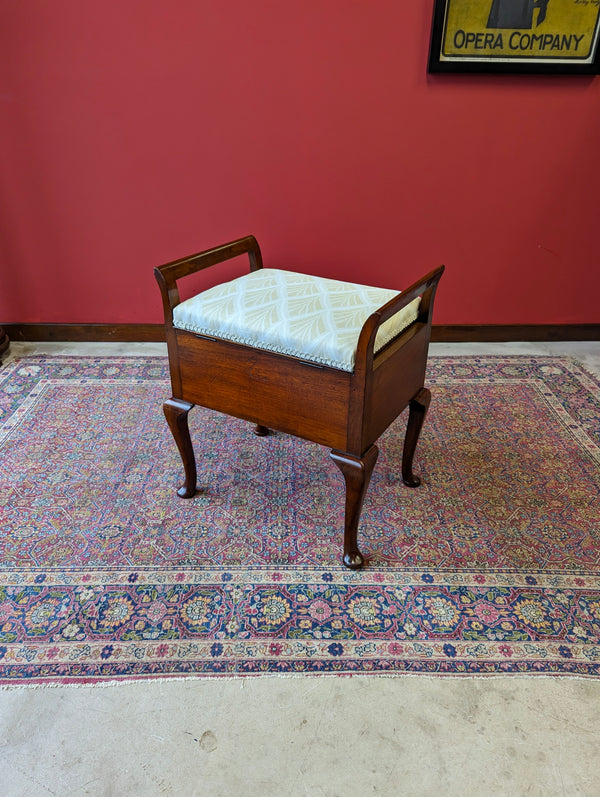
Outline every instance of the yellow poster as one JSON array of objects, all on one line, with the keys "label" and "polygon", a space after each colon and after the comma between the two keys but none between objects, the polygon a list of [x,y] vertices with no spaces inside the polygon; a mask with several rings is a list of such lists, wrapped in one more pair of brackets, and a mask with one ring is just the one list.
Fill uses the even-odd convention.
[{"label": "yellow poster", "polygon": [[539,62],[573,62],[592,64],[596,55],[600,10],[600,0],[445,0],[438,61],[477,60]]}]

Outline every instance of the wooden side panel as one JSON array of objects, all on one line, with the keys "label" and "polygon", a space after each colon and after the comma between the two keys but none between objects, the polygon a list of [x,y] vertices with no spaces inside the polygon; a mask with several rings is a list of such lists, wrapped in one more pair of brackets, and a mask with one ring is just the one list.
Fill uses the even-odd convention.
[{"label": "wooden side panel", "polygon": [[363,425],[362,449],[364,450],[376,440],[404,409],[410,401],[423,386],[425,376],[430,330],[426,324],[418,328],[416,324],[409,339],[398,347],[387,352],[382,352],[381,363],[375,358],[373,374],[367,385]]},{"label": "wooden side panel", "polygon": [[332,448],[346,450],[349,385],[351,374],[333,369],[317,367],[291,358],[225,341],[202,338],[186,331],[176,330],[178,345],[182,395],[178,398],[265,426],[298,436]]}]

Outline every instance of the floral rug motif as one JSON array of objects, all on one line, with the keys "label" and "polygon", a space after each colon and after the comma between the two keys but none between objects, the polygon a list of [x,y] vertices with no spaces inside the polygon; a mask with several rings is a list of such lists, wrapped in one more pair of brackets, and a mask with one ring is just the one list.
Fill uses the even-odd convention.
[{"label": "floral rug motif", "polygon": [[250,424],[196,407],[189,416],[196,449],[200,492],[190,501],[176,497],[183,470],[160,407],[170,393],[166,358],[33,357],[11,361],[0,375],[0,684],[63,683],[190,675],[198,676],[317,673],[420,673],[466,675],[530,673],[600,676],[600,382],[572,359],[552,357],[430,357],[427,382],[434,396],[414,462],[423,486],[411,491],[401,483],[400,463],[406,415],[401,416],[379,440],[380,453],[362,515],[358,541],[369,562],[362,571],[352,572],[341,565],[344,482],[323,448],[279,433],[258,439]]}]

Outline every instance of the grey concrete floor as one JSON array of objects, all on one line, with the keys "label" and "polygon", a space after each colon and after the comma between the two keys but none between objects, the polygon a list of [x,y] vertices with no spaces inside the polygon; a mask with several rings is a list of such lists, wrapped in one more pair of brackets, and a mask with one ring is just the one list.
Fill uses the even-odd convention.
[{"label": "grey concrete floor", "polygon": [[[600,795],[600,681],[569,678],[523,677],[454,678],[358,676],[352,678],[318,677],[154,681],[103,687],[15,688],[0,691],[0,795],[15,797],[34,795],[154,795],[348,797],[367,795]],[[558,344],[436,344],[431,354],[571,354],[600,376],[600,343]],[[12,356],[37,352],[79,354],[161,354],[165,348],[159,344],[13,344]]]}]

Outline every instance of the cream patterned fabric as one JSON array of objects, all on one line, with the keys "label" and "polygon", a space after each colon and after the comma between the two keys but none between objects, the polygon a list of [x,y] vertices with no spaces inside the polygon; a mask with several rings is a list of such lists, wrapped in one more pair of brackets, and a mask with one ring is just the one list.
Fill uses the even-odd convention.
[{"label": "cream patterned fabric", "polygon": [[[290,355],[309,361],[353,372],[359,333],[364,323],[371,314],[396,295],[398,291],[370,287],[275,269],[264,268],[204,291],[173,308],[174,327],[209,336],[226,339],[253,347]],[[416,299],[382,325],[376,337],[375,351],[379,350],[417,318],[420,299]]]}]

